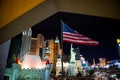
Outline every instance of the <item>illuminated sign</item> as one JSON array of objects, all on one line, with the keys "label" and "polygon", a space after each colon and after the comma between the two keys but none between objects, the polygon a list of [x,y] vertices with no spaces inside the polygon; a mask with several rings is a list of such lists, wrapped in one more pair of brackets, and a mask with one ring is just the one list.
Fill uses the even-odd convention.
[{"label": "illuminated sign", "polygon": [[120,39],[117,39],[117,43],[119,44],[120,43]]}]

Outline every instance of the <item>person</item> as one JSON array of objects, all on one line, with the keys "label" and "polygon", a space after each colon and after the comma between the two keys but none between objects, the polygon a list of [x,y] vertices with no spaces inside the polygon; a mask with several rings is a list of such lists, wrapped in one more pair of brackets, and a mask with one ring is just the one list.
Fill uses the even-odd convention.
[{"label": "person", "polygon": [[75,59],[76,61],[75,57],[76,53],[73,47],[72,46],[74,44],[71,44],[71,49],[70,48],[71,52],[70,50],[71,56],[70,63],[75,63]]}]

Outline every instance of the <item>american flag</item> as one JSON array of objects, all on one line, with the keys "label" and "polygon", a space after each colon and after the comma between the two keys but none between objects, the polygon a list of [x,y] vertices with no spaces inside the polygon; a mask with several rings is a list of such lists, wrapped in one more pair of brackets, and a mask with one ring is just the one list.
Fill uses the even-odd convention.
[{"label": "american flag", "polygon": [[63,30],[63,42],[67,42],[75,44],[81,44],[94,46],[92,45],[96,46],[99,45],[99,42],[96,41],[83,35],[69,27],[67,24],[62,21],[61,22]]}]

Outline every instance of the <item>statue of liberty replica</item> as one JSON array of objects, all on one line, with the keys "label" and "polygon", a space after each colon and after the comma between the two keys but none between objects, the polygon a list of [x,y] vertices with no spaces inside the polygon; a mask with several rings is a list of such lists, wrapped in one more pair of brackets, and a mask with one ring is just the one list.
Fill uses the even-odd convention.
[{"label": "statue of liberty replica", "polygon": [[71,47],[74,45],[72,44],[71,43],[70,56],[71,54],[70,63],[75,63],[76,59],[75,55],[76,56],[75,48]]},{"label": "statue of liberty replica", "polygon": [[76,76],[78,72],[77,70],[76,63],[76,56],[75,58],[76,55],[75,48],[73,48],[73,44],[71,44],[70,53],[71,57],[70,60],[70,64],[68,72],[68,76]]}]

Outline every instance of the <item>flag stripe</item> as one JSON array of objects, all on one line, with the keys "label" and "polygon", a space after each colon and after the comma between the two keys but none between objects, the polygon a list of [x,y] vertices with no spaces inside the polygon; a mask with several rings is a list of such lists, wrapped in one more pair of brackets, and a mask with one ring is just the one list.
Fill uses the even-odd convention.
[{"label": "flag stripe", "polygon": [[75,42],[88,43],[97,43],[99,42],[91,41],[86,41],[88,42],[81,40],[76,40],[65,38],[62,39],[65,41]]},{"label": "flag stripe", "polygon": [[90,40],[92,39],[82,36],[77,36],[66,34],[63,33],[63,38],[71,38],[76,39],[80,39],[83,40],[81,39],[86,40]]},{"label": "flag stripe", "polygon": [[77,37],[82,36],[84,36],[80,34],[75,32],[76,33],[64,32],[62,33],[64,34],[74,36],[79,36]]},{"label": "flag stripe", "polygon": [[89,39],[83,37],[77,37],[73,36],[63,35],[63,38],[68,38],[78,40],[85,40],[86,39],[86,41],[89,41]]},{"label": "flag stripe", "polygon": [[92,45],[97,45],[100,43],[96,41],[91,39],[92,38],[89,38],[83,35],[69,27],[69,26],[62,21],[63,33],[63,41],[66,42],[78,44]]},{"label": "flag stripe", "polygon": [[72,41],[64,40],[64,42],[72,43],[77,44],[81,44],[85,45],[96,46],[96,43],[91,43],[93,44],[89,43],[83,42],[85,43],[81,42],[77,42],[73,41],[75,42]]}]

